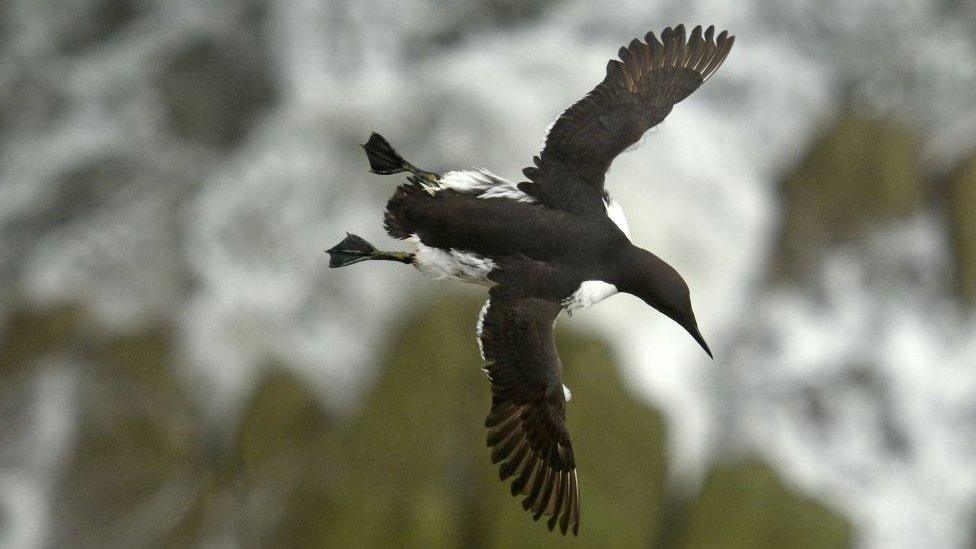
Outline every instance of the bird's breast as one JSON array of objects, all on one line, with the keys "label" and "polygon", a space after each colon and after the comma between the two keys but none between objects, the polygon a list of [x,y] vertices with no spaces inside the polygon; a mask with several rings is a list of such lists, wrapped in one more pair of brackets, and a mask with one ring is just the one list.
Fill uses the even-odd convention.
[{"label": "bird's breast", "polygon": [[562,305],[566,312],[570,315],[577,310],[587,308],[617,293],[618,289],[615,285],[599,280],[586,280],[581,283],[576,291],[562,301]]}]

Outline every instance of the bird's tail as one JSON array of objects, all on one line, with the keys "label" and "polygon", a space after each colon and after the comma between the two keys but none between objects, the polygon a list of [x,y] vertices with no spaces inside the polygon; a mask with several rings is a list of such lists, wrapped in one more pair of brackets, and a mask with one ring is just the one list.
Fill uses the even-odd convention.
[{"label": "bird's tail", "polygon": [[387,140],[377,133],[373,132],[366,144],[362,145],[366,153],[370,166],[370,171],[377,174],[386,175],[404,172],[409,172],[417,176],[435,183],[439,178],[437,174],[420,169],[408,162],[389,144]]},{"label": "bird's tail", "polygon": [[329,267],[333,268],[342,267],[370,259],[377,252],[376,248],[362,238],[356,235],[347,233],[346,238],[336,245],[326,251],[330,256]]}]

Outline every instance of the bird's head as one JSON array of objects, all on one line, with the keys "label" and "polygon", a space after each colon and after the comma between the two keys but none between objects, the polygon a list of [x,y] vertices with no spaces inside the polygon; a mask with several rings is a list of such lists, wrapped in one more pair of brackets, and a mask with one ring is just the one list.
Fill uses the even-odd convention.
[{"label": "bird's head", "polygon": [[620,282],[617,286],[622,291],[634,295],[678,323],[693,337],[711,358],[712,354],[698,327],[691,303],[689,289],[685,281],[675,269],[652,253],[633,245],[623,256],[619,267],[620,275]]}]

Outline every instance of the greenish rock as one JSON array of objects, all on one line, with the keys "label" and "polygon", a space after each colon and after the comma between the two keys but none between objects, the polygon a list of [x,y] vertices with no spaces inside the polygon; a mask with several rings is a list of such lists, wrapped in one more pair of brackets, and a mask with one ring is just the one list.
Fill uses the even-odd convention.
[{"label": "greenish rock", "polygon": [[238,535],[245,546],[290,547],[309,547],[316,525],[316,513],[332,505],[337,466],[333,422],[307,384],[284,367],[272,367],[258,384],[244,412],[234,446],[234,458],[228,471],[238,508],[242,513]]},{"label": "greenish rock", "polygon": [[973,155],[949,180],[949,211],[957,292],[960,298],[970,305],[976,305],[976,155]]},{"label": "greenish rock", "polygon": [[332,423],[315,395],[305,383],[288,370],[278,366],[270,368],[258,384],[244,412],[235,444],[240,473],[246,476],[262,475],[266,469],[276,468],[276,462],[294,460],[296,455],[307,456],[323,455],[330,444]]},{"label": "greenish rock", "polygon": [[447,299],[409,319],[393,340],[377,386],[365,397],[365,405],[344,441],[345,474],[331,524],[322,521],[321,542],[326,546],[347,547],[451,547],[461,545],[464,523],[472,524],[485,515],[483,489],[485,468],[480,467],[475,452],[487,453],[482,436],[482,422],[487,410],[487,388],[474,339],[474,325],[480,305],[476,302]]},{"label": "greenish rock", "polygon": [[81,325],[82,313],[81,308],[71,305],[62,305],[42,310],[23,308],[12,313],[5,321],[0,342],[0,375],[6,375],[25,371],[37,360],[47,355],[67,352],[75,345]]},{"label": "greenish rock", "polygon": [[662,415],[633,396],[620,376],[616,359],[606,343],[598,338],[571,329],[565,324],[557,332],[557,345],[564,364],[564,379],[574,395],[567,408],[567,419],[577,459],[581,498],[581,526],[578,540],[551,533],[541,524],[532,523],[527,515],[504,490],[498,495],[498,486],[489,486],[498,499],[500,528],[491,547],[637,547],[646,548],[660,535],[666,497],[667,463],[666,429]]},{"label": "greenish rock", "polygon": [[753,462],[734,466],[718,467],[710,473],[699,499],[690,505],[682,535],[677,536],[677,549],[779,549],[785,547],[796,549],[823,549],[852,547],[852,530],[850,524],[835,512],[787,487],[769,465]]},{"label": "greenish rock", "polygon": [[543,522],[535,523],[497,477],[497,467],[491,464],[483,424],[490,405],[489,383],[482,372],[473,329],[482,300],[449,297],[408,320],[395,339],[375,389],[365,397],[364,407],[345,435],[339,454],[343,469],[332,504],[303,512],[307,526],[301,538],[310,545],[334,547],[489,547],[592,546],[647,547],[656,534],[666,479],[664,426],[660,415],[631,397],[618,374],[614,358],[603,342],[576,332],[560,329],[558,338],[568,384],[575,392],[567,413],[579,467],[583,522],[578,540],[548,532]]},{"label": "greenish rock", "polygon": [[114,338],[103,343],[94,342],[85,357],[89,368],[83,372],[78,394],[81,399],[75,446],[57,489],[55,513],[55,546],[90,547],[123,546],[184,546],[196,540],[202,519],[201,501],[213,484],[205,460],[196,415],[174,377],[171,355],[172,342],[165,330],[154,329]]},{"label": "greenish rock", "polygon": [[483,423],[490,404],[489,385],[481,370],[473,328],[482,300],[449,295],[407,319],[391,340],[375,386],[363,398],[362,407],[341,421],[326,412],[317,393],[284,366],[272,366],[256,385],[231,440],[207,440],[199,414],[176,375],[173,342],[166,329],[149,329],[103,340],[77,336],[79,311],[69,307],[44,315],[20,315],[7,320],[7,335],[23,335],[3,350],[7,363],[76,348],[85,359],[78,392],[80,414],[74,446],[53,496],[53,546],[196,546],[217,540],[232,540],[242,547],[644,547],[696,549],[702,547],[844,547],[851,538],[850,527],[841,517],[785,486],[768,467],[758,464],[719,468],[711,473],[700,498],[678,506],[667,489],[666,434],[662,416],[629,394],[609,347],[600,339],[561,326],[556,336],[572,395],[566,418],[574,442],[580,479],[582,520],[579,538],[563,537],[530,520],[490,462]]},{"label": "greenish rock", "polygon": [[882,222],[897,219],[919,210],[924,200],[924,187],[919,165],[919,139],[908,130],[894,123],[849,115],[844,117],[814,145],[798,169],[789,176],[782,185],[783,219],[779,243],[778,274],[786,278],[799,278],[830,246],[853,241],[867,228]]}]

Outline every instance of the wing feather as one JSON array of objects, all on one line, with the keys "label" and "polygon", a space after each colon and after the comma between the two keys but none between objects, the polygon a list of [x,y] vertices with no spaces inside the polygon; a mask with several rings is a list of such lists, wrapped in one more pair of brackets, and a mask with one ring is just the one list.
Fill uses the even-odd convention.
[{"label": "wing feather", "polygon": [[569,488],[575,477],[575,458],[565,422],[565,400],[561,376],[562,367],[557,355],[553,335],[553,322],[561,307],[560,303],[538,298],[508,296],[496,286],[493,290],[480,324],[479,337],[492,390],[492,407],[485,423],[488,430],[486,441],[491,450],[491,462],[500,464],[499,476],[502,481],[515,477],[509,488],[513,496],[522,497],[522,506],[536,520],[550,514],[548,524],[550,531],[558,524],[565,535],[571,524],[574,535],[578,532],[579,514],[578,492]]},{"label": "wing feather", "polygon": [[609,60],[605,78],[600,84],[560,116],[549,131],[541,154],[533,159],[534,166],[522,171],[529,181],[520,184],[519,188],[547,206],[576,212],[601,212],[605,173],[614,158],[638,140],[647,130],[663,121],[675,105],[692,93],[713,75],[723,63],[735,39],[723,30],[716,39],[714,25],[703,32],[701,26],[696,26],[688,38],[683,25],[663,30],[660,40],[651,31],[645,35],[645,42],[635,39],[618,51],[619,60]]}]

